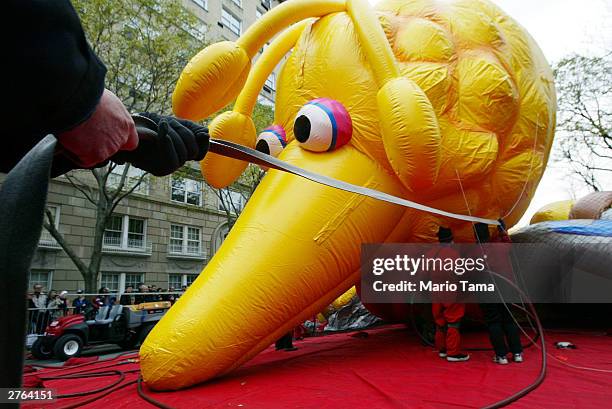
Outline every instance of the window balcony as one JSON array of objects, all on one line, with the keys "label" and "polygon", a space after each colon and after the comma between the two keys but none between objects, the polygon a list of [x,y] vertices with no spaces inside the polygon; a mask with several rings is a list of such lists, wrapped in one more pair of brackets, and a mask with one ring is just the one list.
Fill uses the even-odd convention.
[{"label": "window balcony", "polygon": [[183,246],[174,245],[170,244],[168,247],[168,258],[182,259],[205,260],[206,257],[204,252],[201,247]]},{"label": "window balcony", "polygon": [[123,244],[119,237],[109,236],[104,236],[103,241],[102,252],[105,254],[139,256],[147,257],[152,255],[152,245],[144,240],[137,240],[131,239],[126,241],[128,242]]},{"label": "window balcony", "polygon": [[43,228],[41,235],[39,240],[38,247],[42,249],[56,250],[60,250],[62,248],[61,247],[53,237],[47,230]]}]

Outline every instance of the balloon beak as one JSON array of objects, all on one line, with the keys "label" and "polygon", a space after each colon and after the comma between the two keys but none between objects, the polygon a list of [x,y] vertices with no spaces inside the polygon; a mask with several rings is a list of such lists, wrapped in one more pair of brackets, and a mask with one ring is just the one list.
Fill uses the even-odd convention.
[{"label": "balloon beak", "polygon": [[[178,389],[201,382],[228,372],[250,359],[305,319],[321,311],[359,279],[360,251],[362,243],[383,242],[401,219],[405,208],[328,187],[277,170],[270,170],[262,180],[223,244],[194,283],[153,329],[141,347],[141,370],[147,385],[158,390]],[[314,153],[303,150],[295,140],[285,148],[278,158],[300,167],[355,184],[381,190],[394,195],[402,195],[401,183],[371,159],[349,145],[328,153]]]}]

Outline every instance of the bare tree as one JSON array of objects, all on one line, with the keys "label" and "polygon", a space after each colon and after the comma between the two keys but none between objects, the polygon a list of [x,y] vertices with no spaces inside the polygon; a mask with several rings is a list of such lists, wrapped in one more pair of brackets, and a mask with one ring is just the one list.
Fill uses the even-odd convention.
[{"label": "bare tree", "polygon": [[568,165],[571,173],[575,175],[585,184],[594,190],[601,190],[603,181],[612,176],[612,51],[600,57],[592,57],[573,55],[563,59],[554,68],[558,97],[558,109],[557,136],[559,140],[558,159]]},{"label": "bare tree", "polygon": [[250,164],[241,176],[238,181],[233,184],[228,188],[220,189],[211,188],[217,197],[221,207],[227,218],[228,230],[232,228],[246,203],[259,184],[265,173],[259,166]]},{"label": "bare tree", "polygon": [[[91,256],[88,261],[79,257],[56,227],[53,213],[48,207],[45,211],[46,215],[44,226],[71,259],[83,277],[86,292],[94,292],[97,286],[97,281],[101,263],[104,233],[109,220],[119,203],[141,186],[148,174],[144,171],[136,179],[129,176],[130,164],[123,165],[120,174],[112,172],[118,167],[113,162],[104,167],[90,171],[96,181],[94,186],[88,181],[82,179],[77,171],[67,174],[66,178],[74,188],[80,192],[95,208],[95,223],[92,233],[94,240]],[[118,175],[118,181],[112,184],[108,177]]]},{"label": "bare tree", "polygon": [[[171,107],[171,95],[180,72],[190,58],[205,45],[203,41],[203,24],[176,0],[71,0],[79,14],[92,48],[108,68],[105,85],[119,97],[130,111],[151,111],[162,114],[169,114]],[[105,229],[114,211],[120,202],[140,187],[147,177],[147,173],[141,172],[135,176],[130,175],[132,169],[130,165],[121,166],[112,163],[89,171],[74,171],[64,175],[70,184],[95,207],[95,225],[92,232],[94,240],[91,256],[87,259],[79,257],[56,226],[53,213],[47,208],[45,226],[82,274],[87,292],[95,292],[102,258],[102,252]],[[93,177],[87,177],[87,173],[91,173]]]}]

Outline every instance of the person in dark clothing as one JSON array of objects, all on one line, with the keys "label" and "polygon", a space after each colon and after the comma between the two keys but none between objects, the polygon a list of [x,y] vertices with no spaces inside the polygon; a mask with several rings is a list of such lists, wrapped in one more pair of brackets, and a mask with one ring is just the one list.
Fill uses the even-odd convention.
[{"label": "person in dark clothing", "polygon": [[[523,349],[520,340],[520,336],[519,329],[510,312],[505,304],[501,303],[479,303],[489,334],[489,338],[495,352],[493,362],[504,365],[508,363],[507,355],[511,351],[514,362],[518,363],[523,362]],[[484,243],[489,242],[490,238],[489,230],[487,225],[482,223],[478,223],[474,225],[475,237],[478,243]],[[504,241],[503,235],[506,234],[504,230],[500,228],[501,241]]]},{"label": "person in dark clothing", "polygon": [[[8,173],[41,141],[50,133],[55,137],[56,143],[51,137],[30,157],[30,161],[17,169],[35,169],[37,178],[48,173],[54,177],[75,169],[88,169],[102,166],[111,161],[121,164],[129,163],[156,176],[167,175],[182,167],[187,160],[202,160],[208,150],[209,138],[208,129],[190,121],[149,113],[140,114],[156,124],[156,132],[138,132],[135,122],[121,101],[105,87],[106,68],[88,44],[78,16],[69,0],[9,0],[3,3],[3,13],[11,22],[11,38],[4,49],[3,67],[5,72],[3,95],[8,102],[3,110],[4,125],[0,155],[0,172]],[[0,255],[0,273],[11,286],[11,295],[0,302],[0,319],[8,329],[0,341],[0,384],[4,387],[17,387],[21,386],[23,361],[21,350],[24,344],[26,315],[22,298],[26,291],[26,274],[35,249],[31,237],[35,234],[27,234],[20,242],[22,253],[8,252]],[[28,228],[31,233],[39,229],[43,216],[43,206],[40,193],[47,190],[47,184],[37,182],[33,202],[19,213],[30,215]],[[0,232],[10,232],[6,221],[18,213],[14,205],[20,201],[2,199],[3,211],[10,208],[11,214],[3,214],[3,227]],[[8,197],[20,188],[12,173],[0,189],[0,194]],[[54,149],[53,161],[49,164],[48,155],[49,147]],[[2,242],[8,243],[7,233],[3,233]]]},{"label": "person in dark clothing", "polygon": [[84,313],[86,309],[90,306],[91,306],[90,302],[81,294],[83,294],[83,290],[79,290],[77,291],[78,297],[73,300],[72,305],[74,309],[74,314],[80,314]]},{"label": "person in dark clothing", "polygon": [[142,169],[158,176],[172,173],[188,160],[202,160],[208,148],[208,129],[192,122],[148,113],[142,114],[159,125],[158,138],[139,139],[134,122],[120,100],[104,87],[106,68],[89,46],[75,10],[68,0],[10,0],[4,5],[6,14],[15,22],[4,65],[6,76],[11,81],[6,81],[4,94],[9,102],[3,114],[12,120],[6,122],[0,159],[0,172],[9,172],[22,157],[47,134],[54,134],[59,142],[53,165],[53,175],[59,175],[76,168],[91,168],[105,164],[109,159],[121,163],[129,162]]},{"label": "person in dark clothing", "polygon": [[104,306],[109,306],[110,304],[110,296],[108,295],[110,291],[107,287],[103,287],[98,290],[98,294],[94,299],[92,304],[96,310]]},{"label": "person in dark clothing", "polygon": [[123,305],[131,305],[135,304],[135,296],[131,294],[133,291],[133,287],[130,285],[128,285],[125,290],[124,294],[121,295],[120,300],[120,304]]},{"label": "person in dark clothing", "polygon": [[291,330],[291,331],[287,333],[280,338],[275,342],[275,349],[278,350],[282,350],[290,352],[293,351],[297,350],[298,348],[294,346],[292,342],[293,340],[293,330]]},{"label": "person in dark clothing", "polygon": [[[152,294],[140,294],[135,296],[135,304],[139,304],[148,302],[152,302],[157,301],[157,296]],[[143,284],[139,286],[139,292],[142,293],[147,293],[149,292],[149,288],[147,285]]]},{"label": "person in dark clothing", "polygon": [[168,301],[172,303],[173,305],[176,300],[176,294],[172,292],[176,291],[175,290],[174,287],[170,286],[167,292],[170,294],[165,294],[163,297],[163,301]]}]

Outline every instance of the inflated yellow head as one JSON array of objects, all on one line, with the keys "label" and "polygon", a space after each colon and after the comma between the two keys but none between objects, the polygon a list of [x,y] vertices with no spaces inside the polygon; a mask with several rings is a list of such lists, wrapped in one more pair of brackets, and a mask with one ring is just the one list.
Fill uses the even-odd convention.
[{"label": "inflated yellow head", "polygon": [[[380,2],[375,13],[364,0],[289,0],[267,13],[235,43],[205,49],[185,70],[173,97],[176,115],[197,119],[208,116],[222,104],[237,98],[234,110],[216,117],[210,125],[211,136],[255,147],[257,137],[250,117],[257,95],[274,66],[292,49],[277,82],[275,125],[284,129],[289,143],[278,157],[297,166],[358,185],[366,186],[455,213],[469,214],[492,219],[504,218],[509,228],[521,217],[542,174],[554,133],[555,101],[552,73],[536,44],[519,25],[486,0],[443,1],[425,0],[392,0]],[[318,312],[358,280],[361,243],[404,241],[435,241],[439,225],[451,227],[457,241],[473,241],[472,224],[400,207],[320,185],[272,169],[263,179],[222,246],[190,289],[157,325],[141,349],[143,379],[156,389],[177,389],[232,370],[262,350],[299,321]],[[209,153],[201,165],[205,178],[215,187],[231,184],[247,165]],[[259,58],[245,80],[244,73],[259,48],[275,34],[292,23],[297,23],[278,36]],[[207,110],[207,101],[220,101]],[[191,355],[176,360],[187,349]]]}]

